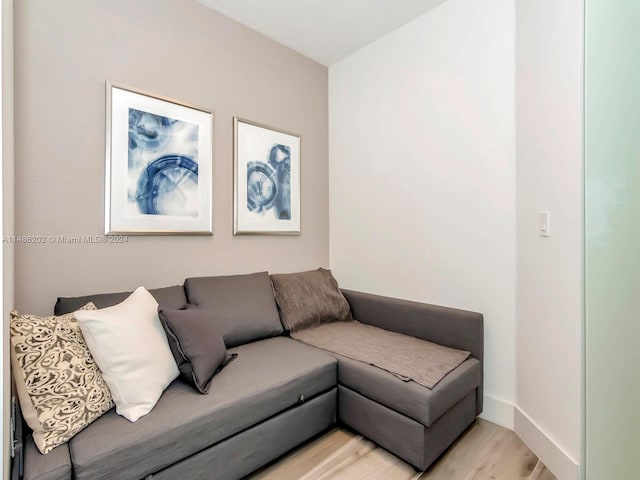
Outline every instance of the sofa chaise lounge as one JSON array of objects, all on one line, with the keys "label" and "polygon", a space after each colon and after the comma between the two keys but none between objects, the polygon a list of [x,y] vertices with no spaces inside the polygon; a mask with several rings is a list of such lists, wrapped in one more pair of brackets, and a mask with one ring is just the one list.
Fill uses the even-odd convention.
[{"label": "sofa chaise lounge", "polygon": [[[482,409],[483,316],[477,313],[346,290],[342,290],[355,319],[366,324],[470,352],[470,357],[446,376],[432,390],[404,380],[376,367],[319,349],[290,338],[283,329],[268,273],[244,275],[190,278],[183,285],[149,290],[162,308],[214,309],[224,321],[224,340],[230,352],[239,355],[212,379],[210,394],[204,396],[178,378],[164,392],[152,412],[132,423],[110,410],[69,441],[45,455],[39,453],[28,434],[23,440],[24,480],[81,480],[240,479],[341,421],[420,470],[425,470],[475,419]],[[75,311],[90,300],[99,308],[115,305],[128,297],[128,292],[57,299],[55,315]]]}]

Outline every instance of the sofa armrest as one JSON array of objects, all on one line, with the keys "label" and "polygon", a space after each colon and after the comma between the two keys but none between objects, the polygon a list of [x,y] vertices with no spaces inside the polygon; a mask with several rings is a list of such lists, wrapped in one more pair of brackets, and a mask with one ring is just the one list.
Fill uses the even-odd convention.
[{"label": "sofa armrest", "polygon": [[347,290],[342,291],[351,307],[354,318],[360,322],[418,338],[449,347],[470,351],[472,356],[483,361],[483,314],[440,306]]}]

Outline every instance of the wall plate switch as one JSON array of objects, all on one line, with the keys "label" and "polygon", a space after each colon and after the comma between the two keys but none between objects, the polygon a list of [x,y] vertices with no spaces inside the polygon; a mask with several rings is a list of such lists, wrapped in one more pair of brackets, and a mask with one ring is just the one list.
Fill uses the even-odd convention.
[{"label": "wall plate switch", "polygon": [[550,226],[549,221],[550,215],[549,211],[543,211],[538,213],[538,230],[539,236],[544,237],[550,237]]}]

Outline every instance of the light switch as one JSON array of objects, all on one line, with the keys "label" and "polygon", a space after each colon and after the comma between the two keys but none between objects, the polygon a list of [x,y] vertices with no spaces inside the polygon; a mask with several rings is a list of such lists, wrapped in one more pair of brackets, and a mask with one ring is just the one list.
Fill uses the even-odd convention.
[{"label": "light switch", "polygon": [[544,237],[549,237],[550,233],[550,229],[549,218],[550,216],[549,211],[543,211],[538,213],[538,228],[539,236]]}]

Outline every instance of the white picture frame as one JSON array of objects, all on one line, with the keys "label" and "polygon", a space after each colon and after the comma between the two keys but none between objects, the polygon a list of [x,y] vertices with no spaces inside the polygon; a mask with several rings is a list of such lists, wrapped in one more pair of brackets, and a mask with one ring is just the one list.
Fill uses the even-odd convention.
[{"label": "white picture frame", "polygon": [[300,145],[302,141],[300,135],[236,117],[234,117],[234,235],[251,234],[272,234],[293,235],[301,233]]},{"label": "white picture frame", "polygon": [[213,235],[212,207],[213,111],[132,88],[106,82],[106,95],[105,230],[106,235],[126,234],[133,235]]}]

